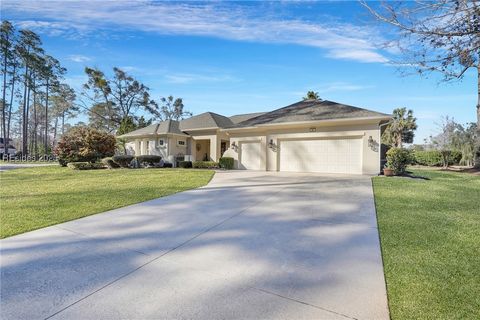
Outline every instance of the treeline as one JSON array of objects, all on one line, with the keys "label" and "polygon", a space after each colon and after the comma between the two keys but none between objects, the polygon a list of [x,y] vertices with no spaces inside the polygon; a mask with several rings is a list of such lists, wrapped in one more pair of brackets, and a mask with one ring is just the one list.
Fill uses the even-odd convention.
[{"label": "treeline", "polygon": [[13,136],[20,137],[21,153],[26,154],[50,153],[52,144],[57,138],[58,133],[65,131],[65,119],[74,116],[77,110],[75,103],[75,91],[66,84],[62,82],[66,69],[61,66],[58,60],[46,53],[42,46],[42,41],[37,34],[29,30],[18,30],[8,21],[2,21],[1,28],[1,41],[0,45],[1,51],[2,89],[1,104],[1,134],[6,145]]},{"label": "treeline", "polygon": [[71,126],[68,120],[83,114],[88,120],[87,124],[80,122],[76,125],[87,125],[106,132],[121,134],[149,125],[155,120],[181,119],[192,114],[185,110],[182,99],[171,96],[155,101],[150,94],[150,88],[119,68],[113,68],[113,74],[109,76],[99,69],[86,67],[85,72],[88,78],[79,94],[65,82],[66,69],[61,66],[60,62],[44,50],[40,36],[30,30],[22,29],[18,30],[8,21],[1,21],[1,74],[2,82],[0,134],[6,147],[11,139],[15,139],[22,155],[46,155],[51,153],[59,138]]}]

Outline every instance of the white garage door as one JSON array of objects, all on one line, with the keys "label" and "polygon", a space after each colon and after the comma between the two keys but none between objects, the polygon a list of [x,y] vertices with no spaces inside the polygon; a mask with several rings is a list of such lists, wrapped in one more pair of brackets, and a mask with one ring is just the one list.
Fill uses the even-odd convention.
[{"label": "white garage door", "polygon": [[261,150],[261,146],[260,142],[240,142],[240,169],[261,170],[261,161],[262,157]]},{"label": "white garage door", "polygon": [[349,139],[327,139],[305,140],[286,140],[280,142],[280,171],[307,172],[340,173],[347,173],[362,174],[362,140],[359,138],[351,138]]}]

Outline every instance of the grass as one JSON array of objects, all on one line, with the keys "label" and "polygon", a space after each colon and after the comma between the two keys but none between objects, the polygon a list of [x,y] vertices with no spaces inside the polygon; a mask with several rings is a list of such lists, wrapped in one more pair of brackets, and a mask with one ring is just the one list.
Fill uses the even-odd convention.
[{"label": "grass", "polygon": [[392,319],[480,319],[480,177],[462,173],[414,169],[412,174],[427,178],[427,180],[398,177],[393,178],[379,177],[373,178],[373,182],[390,310]]},{"label": "grass", "polygon": [[206,170],[166,169],[131,169],[74,171],[70,169],[57,166],[41,167],[11,170],[0,173],[0,238],[2,238],[109,210],[202,186],[208,183],[215,172]]}]

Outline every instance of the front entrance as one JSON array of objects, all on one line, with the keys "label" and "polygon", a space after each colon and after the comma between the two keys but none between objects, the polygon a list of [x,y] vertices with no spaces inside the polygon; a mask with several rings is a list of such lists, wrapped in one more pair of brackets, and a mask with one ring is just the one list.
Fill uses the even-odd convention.
[{"label": "front entrance", "polygon": [[195,140],[194,143],[194,150],[195,160],[198,161],[210,161],[210,140]]}]

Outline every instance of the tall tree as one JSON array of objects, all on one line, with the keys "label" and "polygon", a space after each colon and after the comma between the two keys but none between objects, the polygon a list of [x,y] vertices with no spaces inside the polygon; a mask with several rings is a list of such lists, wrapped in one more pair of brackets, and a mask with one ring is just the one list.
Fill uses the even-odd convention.
[{"label": "tall tree", "polygon": [[57,134],[58,122],[60,118],[61,122],[61,134],[63,135],[65,132],[65,120],[74,116],[75,116],[79,109],[75,102],[76,96],[74,89],[68,85],[63,83],[54,87],[51,98],[53,113],[55,120],[53,139],[54,144],[56,142]]},{"label": "tall tree", "polygon": [[44,142],[44,151],[45,155],[48,154],[48,144],[49,115],[49,94],[52,86],[54,87],[59,85],[59,79],[67,70],[61,67],[59,61],[51,56],[47,55],[43,58],[44,63],[40,71],[40,73],[44,81],[46,97],[45,101],[45,105]]},{"label": "tall tree", "polygon": [[451,118],[447,117],[442,118],[442,122],[438,125],[439,129],[439,133],[431,138],[431,141],[434,147],[441,153],[443,161],[443,167],[447,168],[449,164],[451,152],[455,149],[455,136],[458,129],[458,124]]},{"label": "tall tree", "polygon": [[399,64],[408,68],[414,68],[421,75],[436,71],[444,75],[444,81],[458,80],[462,79],[465,73],[471,68],[476,70],[477,78],[477,130],[475,150],[475,166],[480,169],[480,2],[468,0],[445,0],[392,2],[384,1],[374,7],[363,0],[359,0],[377,20],[392,27],[397,31],[398,37],[393,44],[398,48],[403,57]]},{"label": "tall tree", "polygon": [[119,115],[117,110],[109,103],[95,103],[92,107],[88,108],[89,125],[96,129],[105,131],[110,132],[114,132],[119,126],[122,120]]},{"label": "tall tree", "polygon": [[417,128],[416,119],[413,115],[413,111],[405,108],[398,108],[393,110],[393,116],[390,124],[386,128],[382,136],[382,141],[386,144],[395,147],[402,147],[402,143],[413,143],[414,132]]},{"label": "tall tree", "polygon": [[305,97],[303,97],[303,100],[316,100],[320,99],[318,92],[312,91],[308,91]]},{"label": "tall tree", "polygon": [[20,34],[17,49],[19,55],[24,69],[23,80],[22,78],[24,90],[22,101],[22,154],[28,154],[28,121],[31,85],[32,81],[33,68],[38,57],[43,54],[43,50],[41,47],[41,41],[39,36],[35,33],[29,30],[20,30]]},{"label": "tall tree", "polygon": [[183,119],[192,115],[192,113],[184,109],[183,98],[174,98],[172,95],[167,97],[161,97],[161,104],[160,111],[157,117],[161,120],[175,120],[177,121]]},{"label": "tall tree", "polygon": [[[2,103],[1,107],[2,117],[1,128],[2,138],[7,139],[7,102],[6,104],[7,98],[6,94],[8,85],[7,78],[9,68],[13,59],[15,46],[14,42],[15,32],[13,25],[8,21],[2,21],[0,28],[0,46],[2,54],[1,65],[3,79],[2,88]],[[8,140],[5,139],[5,144],[8,145]]]},{"label": "tall tree", "polygon": [[103,72],[98,69],[86,67],[85,72],[88,77],[88,81],[83,85],[84,90],[82,94],[89,102],[96,109],[94,113],[90,112],[98,121],[98,116],[111,118],[101,120],[110,123],[116,123],[118,127],[122,119],[135,115],[135,112],[141,109],[157,116],[159,112],[157,103],[150,97],[149,88],[122,70],[115,67],[113,70],[114,73],[112,78],[107,78]]}]

